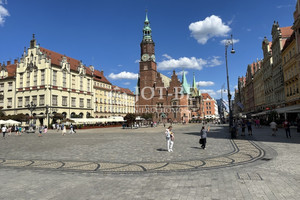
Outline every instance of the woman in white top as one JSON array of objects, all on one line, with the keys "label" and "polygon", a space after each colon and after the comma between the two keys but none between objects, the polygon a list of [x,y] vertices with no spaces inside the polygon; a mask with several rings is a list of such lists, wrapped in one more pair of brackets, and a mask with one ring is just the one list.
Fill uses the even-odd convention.
[{"label": "woman in white top", "polygon": [[172,126],[169,126],[168,129],[167,128],[165,132],[166,136],[167,146],[168,152],[173,152],[172,147],[173,149],[174,139],[174,135],[172,131]]},{"label": "woman in white top", "polygon": [[277,123],[273,121],[270,123],[270,128],[271,128],[273,132],[272,131],[272,136],[276,136],[277,128]]},{"label": "woman in white top", "polygon": [[200,132],[200,142],[198,143],[202,144],[201,147],[203,149],[207,148],[206,147],[206,143],[207,133],[209,130],[209,128],[206,130],[204,126],[203,126]]}]

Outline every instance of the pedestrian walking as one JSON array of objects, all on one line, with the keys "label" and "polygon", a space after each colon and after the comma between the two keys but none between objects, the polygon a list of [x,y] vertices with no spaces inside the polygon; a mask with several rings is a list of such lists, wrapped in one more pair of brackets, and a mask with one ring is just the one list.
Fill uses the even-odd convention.
[{"label": "pedestrian walking", "polygon": [[60,125],[58,123],[56,124],[57,132],[60,130],[62,130],[60,127]]},{"label": "pedestrian walking", "polygon": [[63,123],[61,127],[62,129],[62,135],[64,136],[66,133],[66,125],[65,127]]},{"label": "pedestrian walking", "polygon": [[74,127],[71,122],[69,134],[73,134],[74,132]]},{"label": "pedestrian walking", "polygon": [[286,136],[287,138],[291,138],[290,125],[290,124],[286,119],[283,124],[284,128],[285,128]]},{"label": "pedestrian walking", "polygon": [[209,129],[208,127],[207,131],[203,125],[200,132],[200,138],[199,143],[201,144],[201,148],[204,149],[206,149],[206,145],[207,133],[209,130]]},{"label": "pedestrian walking", "polygon": [[277,128],[277,123],[273,121],[270,123],[270,127],[272,130],[272,136],[276,136]]},{"label": "pedestrian walking", "polygon": [[45,135],[48,131],[48,129],[46,125],[44,128],[44,131],[43,131]]},{"label": "pedestrian walking", "polygon": [[38,129],[39,132],[38,136],[41,137],[42,136],[42,132],[44,127],[41,125],[40,125]]},{"label": "pedestrian walking", "polygon": [[5,125],[1,128],[1,130],[3,134],[3,139],[5,139],[5,135],[7,131],[7,129]]},{"label": "pedestrian walking", "polygon": [[172,147],[173,149],[174,139],[174,135],[172,131],[172,126],[169,126],[166,130],[165,132],[167,144],[167,148],[168,152],[173,152],[173,151]]},{"label": "pedestrian walking", "polygon": [[17,128],[19,128],[19,134],[17,135],[21,136],[21,134],[23,131],[22,132],[22,127],[21,126]]},{"label": "pedestrian walking", "polygon": [[249,120],[247,121],[248,135],[251,136],[252,136],[252,124],[251,120]]},{"label": "pedestrian walking", "polygon": [[242,131],[241,136],[245,136],[245,131],[246,125],[244,121],[242,121],[241,128],[242,126]]}]

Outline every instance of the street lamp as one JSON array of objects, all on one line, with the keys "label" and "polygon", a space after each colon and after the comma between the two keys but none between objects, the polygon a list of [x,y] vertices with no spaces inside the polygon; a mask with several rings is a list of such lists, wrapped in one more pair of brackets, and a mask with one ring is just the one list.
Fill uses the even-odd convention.
[{"label": "street lamp", "polygon": [[231,104],[231,96],[230,91],[229,78],[228,69],[227,54],[227,50],[229,45],[231,45],[232,47],[231,54],[234,54],[235,52],[234,47],[233,49],[233,38],[231,34],[231,38],[226,40],[225,43],[225,52],[226,66],[227,82],[228,101],[229,109],[229,127],[231,128],[233,125],[233,120]]},{"label": "street lamp", "polygon": [[[36,103],[35,105],[33,101],[30,102],[32,103],[29,103],[26,107],[30,110],[31,114],[31,119],[33,117],[32,113],[36,108]],[[29,129],[29,132],[33,132],[32,122],[31,125]]]}]

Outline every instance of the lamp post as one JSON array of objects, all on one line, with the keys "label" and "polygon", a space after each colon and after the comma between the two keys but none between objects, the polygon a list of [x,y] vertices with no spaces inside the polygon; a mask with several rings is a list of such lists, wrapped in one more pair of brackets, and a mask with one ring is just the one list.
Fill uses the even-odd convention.
[{"label": "lamp post", "polygon": [[[31,119],[33,117],[32,113],[36,108],[36,103],[35,105],[33,101],[30,102],[32,103],[29,103],[26,107],[30,110],[31,114]],[[29,125],[31,125],[29,129],[29,132],[33,132],[33,130],[32,123]]]},{"label": "lamp post", "polygon": [[49,127],[49,107],[50,106],[46,105],[46,111],[47,123],[47,127]]},{"label": "lamp post", "polygon": [[231,53],[234,54],[235,52],[234,48],[233,50],[233,39],[231,34],[231,38],[226,40],[225,43],[225,52],[226,66],[227,82],[228,101],[229,109],[229,127],[231,128],[233,125],[233,118],[232,114],[231,99],[230,89],[229,80],[228,67],[227,54],[227,50],[229,45],[231,45],[232,47]]}]

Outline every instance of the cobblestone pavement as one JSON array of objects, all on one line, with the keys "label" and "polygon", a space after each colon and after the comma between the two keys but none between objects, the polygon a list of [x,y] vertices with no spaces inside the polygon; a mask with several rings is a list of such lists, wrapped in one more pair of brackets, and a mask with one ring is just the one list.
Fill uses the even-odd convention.
[{"label": "cobblestone pavement", "polygon": [[[282,129],[276,137],[271,136],[269,128],[254,129],[253,137],[248,136],[232,141],[227,138],[229,134],[225,127],[213,127],[208,139],[207,151],[199,149],[198,139],[199,125],[187,125],[185,126],[175,126],[176,139],[173,153],[164,152],[165,144],[162,127],[133,130],[106,129],[101,131],[97,130],[81,132],[74,135],[62,136],[57,133],[50,133],[41,138],[34,135],[25,135],[20,137],[12,136],[0,141],[0,157],[2,161],[0,169],[0,199],[300,199],[300,165],[299,152],[300,134],[292,130],[292,139],[286,139]],[[51,165],[55,166],[57,161],[68,161],[66,167],[72,168],[72,162],[86,164],[93,162],[104,163],[125,163],[129,164],[144,163],[179,163],[196,160],[200,161],[237,155],[243,151],[243,156],[252,151],[262,152],[260,156],[255,160],[225,167],[209,167],[205,170],[200,167],[194,170],[186,169],[177,171],[172,168],[162,173],[155,171],[150,172],[152,168],[136,173],[103,173],[100,166],[97,172],[86,171],[81,169],[73,170],[61,169],[55,170],[36,166]],[[5,166],[3,159],[10,160],[14,164],[13,160],[36,161],[27,167]],[[89,153],[89,146],[95,152]],[[110,160],[110,154],[114,156]]]}]

